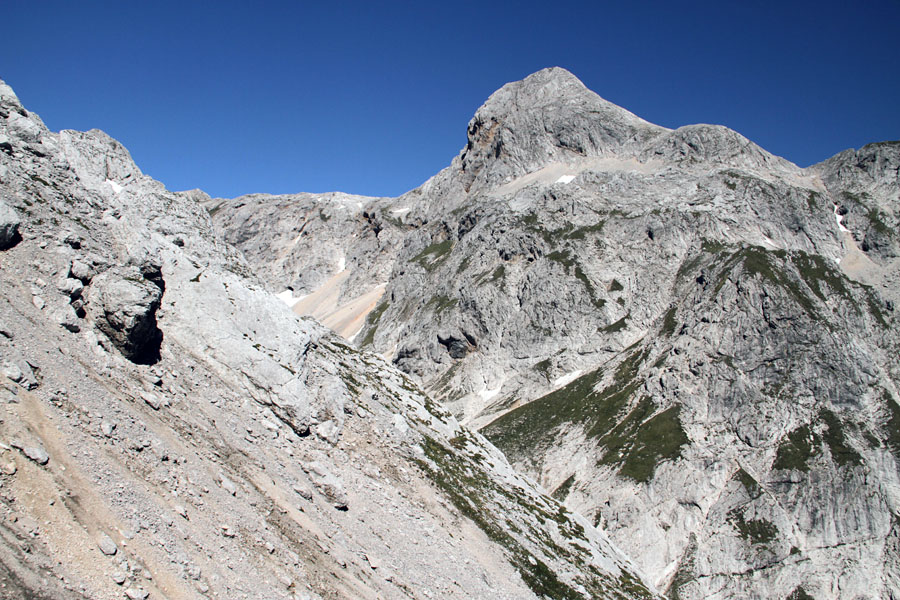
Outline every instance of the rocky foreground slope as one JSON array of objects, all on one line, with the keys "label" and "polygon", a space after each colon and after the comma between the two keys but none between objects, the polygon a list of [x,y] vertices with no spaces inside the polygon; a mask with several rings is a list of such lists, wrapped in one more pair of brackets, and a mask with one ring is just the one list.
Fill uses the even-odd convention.
[{"label": "rocky foreground slope", "polygon": [[414,380],[374,355],[360,352],[312,320],[297,317],[251,274],[245,259],[215,233],[199,192],[175,194],[140,172],[122,146],[100,131],[51,133],[0,81],[0,597],[13,599],[106,598],[648,598],[657,596],[628,559],[592,524],[544,494],[533,481],[516,473],[494,447],[435,404]]},{"label": "rocky foreground slope", "polygon": [[386,357],[504,451],[509,460],[606,532],[672,598],[888,598],[900,596],[900,470],[900,344],[895,307],[900,297],[900,142],[886,142],[848,151],[803,170],[722,126],[694,125],[668,131],[603,100],[563,69],[548,69],[499,89],[477,112],[468,127],[468,143],[451,165],[419,188],[398,198],[256,197],[205,201],[226,238],[241,248],[271,290],[311,295],[331,281],[331,301],[342,306],[383,289],[354,342]]}]

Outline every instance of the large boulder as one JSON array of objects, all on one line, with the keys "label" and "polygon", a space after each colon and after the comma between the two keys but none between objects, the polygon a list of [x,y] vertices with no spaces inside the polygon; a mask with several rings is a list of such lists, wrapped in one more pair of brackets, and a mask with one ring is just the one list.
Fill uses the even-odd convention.
[{"label": "large boulder", "polygon": [[21,240],[19,229],[21,221],[15,210],[2,200],[0,200],[0,250],[5,250],[14,246]]},{"label": "large boulder", "polygon": [[88,310],[94,321],[96,328],[103,333],[124,356],[133,362],[141,364],[151,364],[157,361],[163,336],[157,325],[156,314],[163,292],[160,285],[145,278],[139,268],[133,267],[114,267],[93,278],[89,289]]}]

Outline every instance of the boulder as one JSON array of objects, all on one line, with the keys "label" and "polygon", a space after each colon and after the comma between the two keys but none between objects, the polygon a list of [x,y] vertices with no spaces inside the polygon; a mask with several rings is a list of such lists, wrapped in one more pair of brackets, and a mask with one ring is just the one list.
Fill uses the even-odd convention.
[{"label": "boulder", "polygon": [[145,279],[137,267],[114,267],[93,278],[88,299],[88,308],[95,325],[127,359],[139,364],[151,364],[157,362],[163,335],[157,325],[156,314],[163,293],[158,285]]},{"label": "boulder", "polygon": [[14,246],[21,240],[21,236],[19,232],[21,221],[16,212],[7,204],[0,199],[0,250],[5,250]]}]

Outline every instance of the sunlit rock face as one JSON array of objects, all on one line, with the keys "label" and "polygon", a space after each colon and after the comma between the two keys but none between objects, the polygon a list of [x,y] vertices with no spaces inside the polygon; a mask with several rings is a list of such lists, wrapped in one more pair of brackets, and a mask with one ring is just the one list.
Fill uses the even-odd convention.
[{"label": "sunlit rock face", "polygon": [[[496,91],[469,123],[467,144],[449,166],[415,190],[394,199],[315,197],[244,198],[215,202],[214,221],[247,256],[271,289],[310,293],[348,268],[338,305],[383,285],[353,343],[382,355],[424,387],[461,421],[477,428],[516,466],[605,531],[660,589],[677,598],[740,597],[887,598],[900,594],[897,554],[900,348],[895,308],[900,300],[900,181],[900,143],[876,143],[805,169],[772,155],[734,131],[716,125],[692,125],[668,131],[603,100],[563,69],[547,69]],[[315,284],[298,284],[295,273],[318,272]]]}]

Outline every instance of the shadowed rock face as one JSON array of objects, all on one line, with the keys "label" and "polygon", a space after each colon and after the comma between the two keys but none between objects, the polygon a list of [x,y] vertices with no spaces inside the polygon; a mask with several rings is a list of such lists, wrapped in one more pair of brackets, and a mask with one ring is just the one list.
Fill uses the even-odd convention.
[{"label": "shadowed rock face", "polygon": [[[652,125],[600,98],[563,69],[548,69],[499,89],[469,123],[467,145],[448,167],[409,194],[364,205],[369,218],[386,224],[391,244],[366,249],[379,274],[356,279],[355,287],[385,285],[385,292],[354,342],[384,355],[443,402],[459,419],[478,427],[519,468],[605,530],[671,597],[895,597],[900,594],[896,525],[900,455],[895,434],[900,417],[900,340],[895,308],[900,300],[900,194],[898,142],[884,142],[845,152],[804,170],[722,126],[700,124],[670,130]],[[213,219],[257,256],[293,257],[294,265],[325,263],[337,254],[360,256],[361,241],[317,227],[304,239],[305,254],[262,229],[249,234],[228,204],[241,202],[239,212],[281,227],[293,220],[290,197],[225,201]],[[328,198],[307,198],[299,206],[311,214],[337,206]],[[262,260],[250,259],[274,289],[285,285]]]},{"label": "shadowed rock face", "polygon": [[21,222],[15,211],[0,199],[0,250],[5,250],[17,244],[21,239],[19,232],[19,227]]},{"label": "shadowed rock face", "polygon": [[96,326],[128,360],[141,364],[153,364],[159,360],[163,336],[157,325],[156,313],[160,305],[163,291],[157,283],[147,280],[138,268],[120,268],[114,267],[93,278],[89,287],[88,308]]},{"label": "shadowed rock face", "polygon": [[[123,146],[100,131],[51,133],[0,81],[0,195],[19,220],[19,242],[0,253],[0,587],[3,598],[242,598],[287,600],[337,598],[660,598],[636,568],[599,530],[549,496],[533,481],[515,472],[496,448],[438,406],[415,381],[377,356],[361,352],[310,319],[298,317],[252,273],[246,259],[215,230],[205,206],[216,207],[203,192],[173,193],[140,172]],[[308,253],[303,259],[290,254],[267,272],[289,276],[298,295],[342,271],[340,294],[369,293],[372,280],[389,275],[393,253],[409,227],[367,200],[332,194],[322,207],[311,197],[296,197],[315,210],[296,226],[267,227],[266,216],[250,223]],[[302,231],[336,234],[351,223],[353,247],[339,257],[326,255],[341,244],[311,243]]]}]

